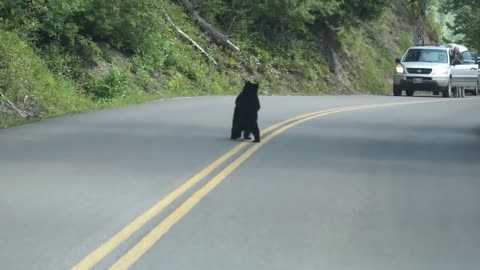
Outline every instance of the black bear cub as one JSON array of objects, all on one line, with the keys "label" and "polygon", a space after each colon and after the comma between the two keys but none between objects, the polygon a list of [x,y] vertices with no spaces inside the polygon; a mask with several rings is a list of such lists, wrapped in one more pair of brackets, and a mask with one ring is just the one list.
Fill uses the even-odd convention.
[{"label": "black bear cub", "polygon": [[260,133],[257,121],[258,121],[258,112],[260,109],[260,103],[258,95],[259,84],[247,81],[244,86],[243,90],[237,97],[235,101],[235,106],[233,118],[233,122],[231,132],[231,139],[235,140],[241,137],[242,130],[244,139],[250,139],[250,133],[253,133],[254,137],[254,142],[260,142]]}]

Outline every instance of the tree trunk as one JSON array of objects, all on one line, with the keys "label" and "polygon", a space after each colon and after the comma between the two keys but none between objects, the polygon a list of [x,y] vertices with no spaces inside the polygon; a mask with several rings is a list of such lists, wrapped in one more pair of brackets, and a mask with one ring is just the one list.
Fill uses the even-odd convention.
[{"label": "tree trunk", "polygon": [[336,36],[336,33],[337,29],[331,25],[327,24],[326,25],[324,34],[325,50],[325,54],[327,58],[328,63],[330,72],[335,73],[337,73],[343,68],[338,56],[335,51],[335,48],[339,46]]}]

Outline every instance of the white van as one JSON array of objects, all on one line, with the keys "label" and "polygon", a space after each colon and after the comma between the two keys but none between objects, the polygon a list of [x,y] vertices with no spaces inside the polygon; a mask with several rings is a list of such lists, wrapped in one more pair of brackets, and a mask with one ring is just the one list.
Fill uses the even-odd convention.
[{"label": "white van", "polygon": [[[479,66],[477,61],[467,48],[463,46],[454,44],[447,44],[440,46],[417,46],[409,48],[404,54],[401,59],[396,59],[396,65],[393,77],[393,93],[396,97],[402,95],[403,90],[409,96],[413,96],[416,91],[431,91],[435,95],[442,93],[443,97],[460,96],[464,96],[464,88],[472,92],[472,94],[477,95],[479,90]],[[452,65],[450,56],[454,46],[458,46],[463,60],[462,64]]]}]

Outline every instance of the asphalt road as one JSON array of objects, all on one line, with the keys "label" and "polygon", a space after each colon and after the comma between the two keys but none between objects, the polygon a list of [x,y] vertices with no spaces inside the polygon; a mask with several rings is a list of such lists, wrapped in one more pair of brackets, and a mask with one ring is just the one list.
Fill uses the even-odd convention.
[{"label": "asphalt road", "polygon": [[[454,99],[419,97],[344,96],[340,97],[261,97],[260,127],[264,128],[301,114],[356,105],[419,102],[423,103],[347,111],[323,116],[294,126],[261,145],[248,143],[246,149],[259,148],[179,218],[165,234],[132,263],[132,269],[206,270],[223,269],[353,269],[479,269],[480,261],[480,98]],[[242,143],[228,140],[235,97],[204,97],[164,101],[72,116],[0,131],[0,269],[71,269],[133,220],[226,152]],[[176,213],[177,209],[214,176],[245,152],[240,152],[147,222],[97,262],[93,269],[107,269],[120,259],[153,229]]]}]

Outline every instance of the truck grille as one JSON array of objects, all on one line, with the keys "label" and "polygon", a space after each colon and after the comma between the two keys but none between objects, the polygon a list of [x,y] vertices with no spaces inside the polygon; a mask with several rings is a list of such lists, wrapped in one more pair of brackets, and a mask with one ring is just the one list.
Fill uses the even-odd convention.
[{"label": "truck grille", "polygon": [[432,69],[422,68],[407,68],[407,72],[410,74],[430,74],[432,71]]},{"label": "truck grille", "polygon": [[423,79],[425,81],[432,81],[432,78],[428,77],[411,77],[407,76],[406,79],[408,80],[412,80],[416,78]]}]

